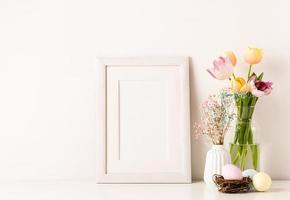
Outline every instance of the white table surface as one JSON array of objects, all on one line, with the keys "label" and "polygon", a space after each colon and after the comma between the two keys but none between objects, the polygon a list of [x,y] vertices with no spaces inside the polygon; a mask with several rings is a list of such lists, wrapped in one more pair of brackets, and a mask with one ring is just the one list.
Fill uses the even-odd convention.
[{"label": "white table surface", "polygon": [[254,200],[266,200],[270,199],[277,200],[286,200],[290,199],[290,181],[275,181],[272,186],[271,190],[267,192],[240,194],[223,194],[211,189],[206,188],[203,182],[197,182],[190,184],[106,184],[100,185],[87,181],[79,182],[67,181],[47,182],[44,181],[40,182],[0,182],[0,199],[3,200],[69,200],[191,200],[195,199],[200,200],[243,200],[247,199]]}]

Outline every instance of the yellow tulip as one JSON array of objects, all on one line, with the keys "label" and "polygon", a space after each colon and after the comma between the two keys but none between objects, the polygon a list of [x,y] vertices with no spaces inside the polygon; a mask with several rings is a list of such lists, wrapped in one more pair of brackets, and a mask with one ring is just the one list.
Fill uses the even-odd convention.
[{"label": "yellow tulip", "polygon": [[235,55],[233,51],[229,51],[225,52],[225,54],[230,60],[234,67],[236,64],[237,60]]},{"label": "yellow tulip", "polygon": [[256,48],[248,48],[245,53],[244,56],[244,58],[247,63],[253,65],[251,64],[256,64],[260,62],[261,60],[263,55],[262,54],[262,49]]},{"label": "yellow tulip", "polygon": [[240,90],[240,92],[245,92],[243,93],[251,92],[251,86],[248,84],[246,84],[242,86]]},{"label": "yellow tulip", "polygon": [[231,88],[233,92],[239,92],[241,89],[246,83],[246,81],[241,77],[235,77],[237,78],[233,78],[231,81]]}]

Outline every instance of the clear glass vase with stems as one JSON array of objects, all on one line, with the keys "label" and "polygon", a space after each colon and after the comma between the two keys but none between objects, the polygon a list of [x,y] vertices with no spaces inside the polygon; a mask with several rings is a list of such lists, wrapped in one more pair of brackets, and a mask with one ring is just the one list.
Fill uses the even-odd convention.
[{"label": "clear glass vase with stems", "polygon": [[234,139],[232,143],[230,143],[230,152],[232,160],[232,163],[239,167],[242,170],[249,168],[257,170],[259,166],[259,145],[255,143],[254,138],[254,134],[252,124],[252,118],[255,108],[255,104],[246,104],[242,102],[237,105],[237,113],[235,131],[234,135]]}]

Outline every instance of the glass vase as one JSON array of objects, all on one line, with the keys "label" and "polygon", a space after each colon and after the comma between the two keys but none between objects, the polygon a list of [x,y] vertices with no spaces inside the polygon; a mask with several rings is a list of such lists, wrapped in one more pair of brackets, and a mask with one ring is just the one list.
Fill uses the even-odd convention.
[{"label": "glass vase", "polygon": [[255,106],[248,106],[247,104],[244,106],[237,106],[235,133],[234,134],[234,139],[232,143],[230,143],[230,152],[232,160],[232,163],[239,167],[242,170],[249,169],[253,169],[257,170],[259,165],[259,145],[255,143],[253,130],[252,123],[252,117],[254,112]]},{"label": "glass vase", "polygon": [[252,169],[259,170],[259,144],[238,144],[230,143],[230,152],[232,160],[232,164],[233,164],[239,167],[242,171],[246,169]]}]

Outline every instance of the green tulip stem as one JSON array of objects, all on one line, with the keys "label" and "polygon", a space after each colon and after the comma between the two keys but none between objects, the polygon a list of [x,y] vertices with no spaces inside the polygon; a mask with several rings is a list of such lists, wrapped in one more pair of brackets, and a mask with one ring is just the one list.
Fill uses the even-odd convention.
[{"label": "green tulip stem", "polygon": [[233,78],[236,79],[236,77],[234,73],[232,73]]},{"label": "green tulip stem", "polygon": [[248,74],[248,81],[249,81],[251,74],[252,68],[252,64],[250,64]]}]

